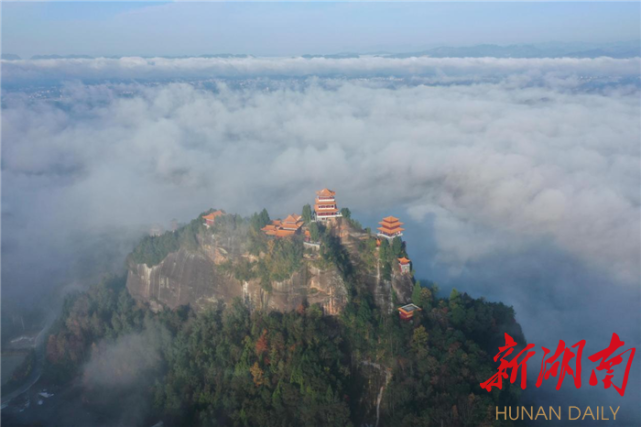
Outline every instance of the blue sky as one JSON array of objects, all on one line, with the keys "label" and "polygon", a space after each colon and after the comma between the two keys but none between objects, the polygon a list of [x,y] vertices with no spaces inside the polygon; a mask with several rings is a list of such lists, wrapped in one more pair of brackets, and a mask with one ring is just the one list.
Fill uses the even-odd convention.
[{"label": "blue sky", "polygon": [[36,54],[144,55],[198,55],[208,53],[248,53],[256,55],[287,55],[309,53],[332,53],[350,51],[408,51],[443,45],[469,45],[483,43],[508,44],[558,42],[608,42],[639,39],[639,3],[345,3],[134,3],[122,2],[100,3],[7,3],[2,3],[2,47],[4,53],[14,53],[27,57]]}]

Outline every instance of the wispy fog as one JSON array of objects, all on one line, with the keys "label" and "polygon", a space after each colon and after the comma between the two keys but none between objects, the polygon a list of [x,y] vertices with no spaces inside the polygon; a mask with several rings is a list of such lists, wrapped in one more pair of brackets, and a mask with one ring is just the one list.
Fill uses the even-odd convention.
[{"label": "wispy fog", "polygon": [[[92,425],[115,425],[130,426],[143,424],[150,410],[152,399],[150,390],[162,371],[161,350],[170,344],[171,334],[157,325],[149,324],[142,333],[126,335],[113,342],[101,342],[93,347],[90,360],[84,367],[82,378],[82,388],[92,403],[114,418],[119,420],[100,423],[92,419]],[[113,408],[120,408],[120,414],[113,416]],[[65,421],[69,423],[74,422],[73,418]]]},{"label": "wispy fog", "polygon": [[[640,346],[640,154],[639,59],[441,59],[429,58],[387,59],[374,57],[357,59],[124,59],[4,61],[2,112],[3,306],[31,301],[36,295],[76,279],[75,269],[115,270],[141,231],[154,223],[168,224],[173,217],[185,222],[211,206],[246,215],[265,207],[275,216],[282,216],[312,201],[313,191],[326,186],[336,190],[339,206],[348,206],[366,226],[374,226],[380,216],[392,212],[408,222],[408,248],[420,277],[437,279],[445,290],[451,287],[514,305],[527,338],[538,346],[555,347],[559,339],[588,341],[587,355],[606,346],[613,331],[629,345]],[[626,397],[588,385],[575,392],[566,383],[566,394],[552,390],[550,400],[566,396],[595,405],[621,402],[623,416],[632,424],[639,419],[639,363],[635,360]]]}]

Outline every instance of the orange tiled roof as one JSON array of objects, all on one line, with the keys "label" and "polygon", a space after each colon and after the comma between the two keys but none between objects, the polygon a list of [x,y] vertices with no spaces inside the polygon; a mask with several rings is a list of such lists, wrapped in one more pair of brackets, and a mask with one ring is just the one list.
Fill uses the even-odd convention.
[{"label": "orange tiled roof", "polygon": [[404,231],[406,229],[399,227],[395,227],[391,228],[385,227],[379,227],[376,229],[382,232],[382,233],[389,234],[393,234]]},{"label": "orange tiled roof", "polygon": [[400,258],[398,258],[399,263],[402,264],[407,264],[411,262],[410,260],[404,257]]},{"label": "orange tiled roof", "polygon": [[326,188],[316,192],[316,194],[320,197],[330,197],[335,196],[336,193],[333,191]]},{"label": "orange tiled roof", "polygon": [[396,230],[402,228],[399,226],[403,225],[399,223],[391,225],[382,223],[380,228],[379,226],[378,229]]},{"label": "orange tiled roof", "polygon": [[394,216],[391,216],[384,218],[383,221],[382,221],[378,223],[384,226],[391,226],[402,225],[405,223],[399,222],[398,218],[392,217]]},{"label": "orange tiled roof", "polygon": [[302,227],[303,223],[302,218],[300,215],[292,214],[283,220],[280,226],[285,229],[292,229],[295,231]]},{"label": "orange tiled roof", "polygon": [[291,214],[285,218],[282,222],[285,223],[296,223],[301,220],[302,217],[299,215],[293,214]]},{"label": "orange tiled roof", "polygon": [[260,229],[266,234],[271,236],[282,237],[286,237],[295,234],[298,230],[303,224],[302,217],[295,214],[293,214],[288,216],[285,220],[273,220],[272,223],[265,226]]},{"label": "orange tiled roof", "polygon": [[414,311],[422,311],[422,309],[414,304],[411,304],[411,303],[399,308],[397,310],[406,314],[413,314]]},{"label": "orange tiled roof", "polygon": [[224,215],[224,211],[221,210],[217,210],[207,215],[203,215],[202,217],[207,220],[215,220],[215,218],[219,216]]}]

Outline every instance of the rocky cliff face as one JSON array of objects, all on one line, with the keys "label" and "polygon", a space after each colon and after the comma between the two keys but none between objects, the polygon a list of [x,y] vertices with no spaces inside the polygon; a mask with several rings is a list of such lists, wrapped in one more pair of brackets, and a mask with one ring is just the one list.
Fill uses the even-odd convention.
[{"label": "rocky cliff face", "polygon": [[[321,267],[314,260],[319,257],[318,252],[313,250],[306,254],[301,267],[285,280],[273,283],[267,291],[257,278],[241,282],[220,266],[227,262],[242,259],[252,262],[259,258],[244,252],[241,242],[227,236],[218,236],[209,232],[198,236],[198,247],[194,250],[181,249],[168,255],[157,265],[150,267],[145,264],[129,263],[127,287],[131,295],[139,301],[149,304],[156,312],[164,307],[173,309],[186,304],[199,311],[220,302],[225,303],[239,297],[253,309],[287,311],[295,309],[302,303],[319,304],[327,315],[338,315],[348,302],[348,287],[341,272],[333,265]],[[409,301],[413,285],[410,275],[394,275],[391,281],[380,280],[380,271],[365,267],[358,255],[356,244],[366,234],[354,232],[344,225],[335,232],[340,234],[341,244],[348,250],[356,273],[353,279],[360,286],[365,286],[374,295],[377,306],[392,311],[394,307],[392,289],[395,293],[398,303]]]},{"label": "rocky cliff face", "polygon": [[214,262],[202,252],[192,252],[182,249],[177,252],[169,254],[159,265],[149,267],[145,264],[130,264],[127,281],[127,287],[130,293],[135,299],[149,303],[154,310],[160,310],[164,305],[172,309],[182,305],[190,304],[195,308],[203,308],[220,300],[225,301],[230,301],[235,297],[242,296],[243,292],[242,285],[230,277],[218,273]]},{"label": "rocky cliff face", "polygon": [[239,296],[253,309],[262,309],[282,311],[291,311],[306,301],[309,305],[319,303],[326,314],[333,315],[339,314],[347,302],[347,289],[343,279],[336,269],[322,270],[307,264],[285,281],[272,283],[272,290],[266,291],[257,279],[241,282],[229,274],[221,274],[217,269],[216,264],[202,252],[190,252],[182,249],[169,255],[158,265],[150,267],[144,264],[130,264],[128,274],[127,287],[131,295],[137,300],[149,303],[153,310],[158,311],[164,306],[172,309],[188,304],[199,311],[220,302],[228,302]]}]

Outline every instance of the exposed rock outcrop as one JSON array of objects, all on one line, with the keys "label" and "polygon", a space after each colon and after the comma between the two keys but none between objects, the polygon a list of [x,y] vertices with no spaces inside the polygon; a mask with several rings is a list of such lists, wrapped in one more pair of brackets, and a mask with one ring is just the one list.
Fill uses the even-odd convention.
[{"label": "exposed rock outcrop", "polygon": [[233,278],[218,273],[214,262],[202,252],[192,252],[182,249],[177,252],[171,253],[158,265],[149,268],[146,264],[130,264],[127,282],[127,287],[130,293],[135,299],[149,303],[154,310],[158,310],[163,306],[173,309],[179,306],[188,304],[197,309],[203,308],[219,301],[230,301],[235,297],[242,297],[242,286]]},{"label": "exposed rock outcrop", "polygon": [[[198,311],[222,302],[227,303],[239,297],[252,309],[287,311],[296,309],[300,304],[319,304],[327,315],[339,315],[348,301],[348,286],[340,270],[335,266],[317,262],[320,256],[318,251],[312,251],[304,257],[301,267],[285,280],[271,282],[269,287],[262,286],[259,279],[240,281],[222,265],[244,259],[249,262],[256,262],[260,257],[244,251],[242,239],[235,235],[218,236],[208,230],[198,235],[198,246],[189,250],[183,248],[169,254],[157,265],[136,264],[130,260],[127,284],[128,291],[136,300],[149,304],[153,310],[158,311],[165,307],[174,309],[182,305],[189,305]],[[354,273],[352,279],[357,285],[366,287],[373,295],[377,306],[390,311],[394,308],[393,291],[396,295],[397,302],[406,302],[411,295],[412,281],[409,275],[393,275],[391,281],[380,279],[380,268],[371,268],[359,255],[359,241],[369,238],[367,234],[353,230],[345,220],[332,223],[331,232],[340,238],[341,244],[348,252]]]}]

